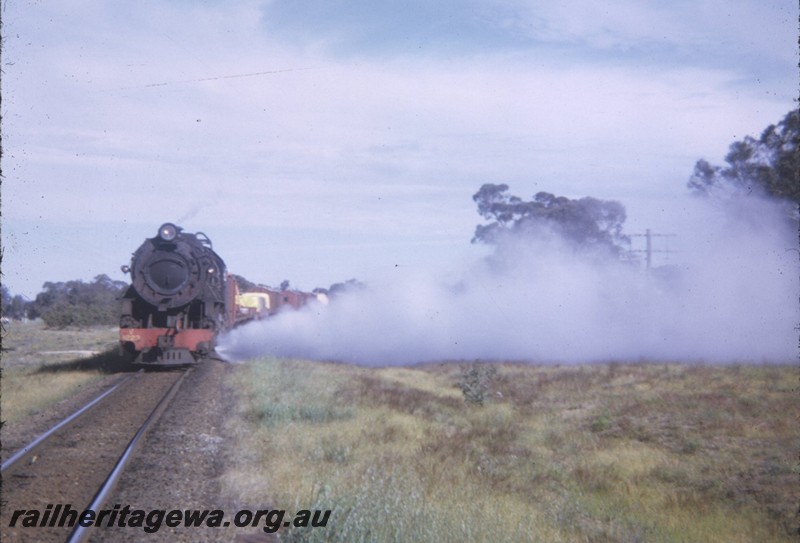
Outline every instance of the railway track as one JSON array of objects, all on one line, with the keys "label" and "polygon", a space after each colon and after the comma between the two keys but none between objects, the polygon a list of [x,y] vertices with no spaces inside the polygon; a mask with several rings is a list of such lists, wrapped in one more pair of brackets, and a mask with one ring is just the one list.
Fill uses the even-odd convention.
[{"label": "railway track", "polygon": [[[4,537],[14,541],[80,541],[94,528],[69,527],[67,521],[59,528],[60,518],[56,518],[55,507],[68,504],[79,514],[86,509],[100,510],[141,440],[165,410],[186,376],[192,369],[154,372],[140,372],[125,378],[4,461],[1,468],[3,492],[0,507],[0,529]],[[25,527],[23,515],[18,515],[15,527],[10,526],[14,511],[38,511],[41,516],[34,527]],[[52,517],[43,522],[45,514]]]}]

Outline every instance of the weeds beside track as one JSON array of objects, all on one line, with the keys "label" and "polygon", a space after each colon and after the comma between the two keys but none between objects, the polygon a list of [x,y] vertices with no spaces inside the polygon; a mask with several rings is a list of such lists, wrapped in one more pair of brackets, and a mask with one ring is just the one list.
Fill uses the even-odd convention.
[{"label": "weeds beside track", "polygon": [[553,366],[498,364],[483,407],[466,401],[459,386],[462,365],[452,363],[406,368],[371,368],[266,358],[241,366],[231,382],[242,395],[234,426],[237,440],[231,449],[240,451],[225,479],[228,493],[246,502],[267,494],[279,507],[334,509],[326,531],[284,534],[284,540],[357,541],[778,541],[791,540],[796,529],[796,468],[798,399],[794,390],[798,378],[794,366],[698,366],[654,363]]}]

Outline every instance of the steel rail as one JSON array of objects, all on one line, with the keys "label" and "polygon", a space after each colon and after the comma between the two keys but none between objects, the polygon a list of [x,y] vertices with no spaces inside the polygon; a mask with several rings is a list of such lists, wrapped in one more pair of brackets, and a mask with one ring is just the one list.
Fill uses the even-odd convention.
[{"label": "steel rail", "polygon": [[40,444],[47,439],[54,433],[68,425],[95,406],[130,380],[133,376],[128,376],[79,409],[75,412],[52,427],[19,450],[0,465],[0,472],[4,471],[31,452]]},{"label": "steel rail", "polygon": [[[160,416],[177,392],[179,387],[192,368],[189,368],[173,383],[131,440],[107,478],[98,491],[92,501],[84,510],[98,511],[116,484],[138,443],[150,427]],[[68,543],[78,543],[85,537],[87,528],[77,524],[67,540]]]}]

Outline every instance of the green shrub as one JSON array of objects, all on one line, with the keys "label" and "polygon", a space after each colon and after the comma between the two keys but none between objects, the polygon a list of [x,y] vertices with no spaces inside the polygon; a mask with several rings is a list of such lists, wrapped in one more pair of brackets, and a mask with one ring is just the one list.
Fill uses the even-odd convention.
[{"label": "green shrub", "polygon": [[460,379],[458,385],[464,395],[466,401],[472,403],[479,405],[483,405],[491,391],[491,385],[496,373],[496,368],[479,362],[476,362],[469,366],[462,367]]}]

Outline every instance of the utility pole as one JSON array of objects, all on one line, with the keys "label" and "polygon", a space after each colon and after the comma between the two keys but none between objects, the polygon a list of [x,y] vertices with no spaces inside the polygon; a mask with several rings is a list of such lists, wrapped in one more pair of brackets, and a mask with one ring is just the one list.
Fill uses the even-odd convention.
[{"label": "utility pole", "polygon": [[645,237],[646,243],[646,248],[643,250],[631,250],[632,253],[639,253],[644,252],[646,256],[646,268],[649,272],[652,266],[652,257],[653,253],[663,253],[668,254],[676,252],[667,248],[659,250],[653,248],[653,238],[657,237],[664,238],[676,237],[676,234],[661,234],[651,233],[651,229],[646,229],[645,234],[633,234],[629,237]]}]

